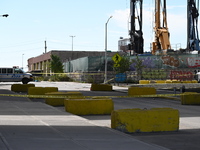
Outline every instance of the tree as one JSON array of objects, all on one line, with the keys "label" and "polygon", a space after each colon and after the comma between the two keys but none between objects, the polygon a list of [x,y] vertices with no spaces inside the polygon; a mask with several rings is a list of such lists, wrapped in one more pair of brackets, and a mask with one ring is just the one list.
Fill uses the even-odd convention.
[{"label": "tree", "polygon": [[142,69],[146,67],[147,66],[143,65],[143,61],[140,59],[139,58],[137,54],[136,59],[132,59],[131,62],[131,70],[135,70],[137,72],[139,80],[140,78],[141,80],[142,70]]},{"label": "tree", "polygon": [[118,64],[119,64],[119,67],[115,67],[114,69],[116,72],[117,73],[125,73],[126,71],[130,71],[130,63],[131,65],[129,57],[121,56],[121,59]]},{"label": "tree", "polygon": [[57,55],[51,55],[51,59],[50,66],[52,72],[57,73],[63,73],[63,67],[62,63],[60,59]]}]

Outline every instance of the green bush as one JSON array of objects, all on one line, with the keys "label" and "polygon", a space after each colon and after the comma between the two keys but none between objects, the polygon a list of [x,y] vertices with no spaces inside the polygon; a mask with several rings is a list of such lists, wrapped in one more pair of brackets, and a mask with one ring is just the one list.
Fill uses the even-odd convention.
[{"label": "green bush", "polygon": [[94,83],[94,79],[93,76],[87,75],[86,77],[85,75],[86,83]]},{"label": "green bush", "polygon": [[137,80],[132,79],[128,79],[127,78],[126,83],[130,83],[137,84],[140,82]]},{"label": "green bush", "polygon": [[57,81],[73,81],[73,79],[72,79],[66,75],[60,75],[57,77]]},{"label": "green bush", "polygon": [[66,75],[64,74],[57,74],[59,75],[54,75],[50,76],[50,79],[48,80],[53,81],[73,81],[73,79],[72,79]]},{"label": "green bush", "polygon": [[35,77],[35,80],[40,81],[73,81],[71,78],[64,74],[57,74],[59,75],[45,76]]}]

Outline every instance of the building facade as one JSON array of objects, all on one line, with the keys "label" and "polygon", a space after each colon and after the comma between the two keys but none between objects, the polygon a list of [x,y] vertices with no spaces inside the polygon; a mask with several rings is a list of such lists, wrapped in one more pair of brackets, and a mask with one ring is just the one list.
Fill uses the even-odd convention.
[{"label": "building facade", "polygon": [[[92,57],[96,56],[105,57],[105,51],[63,51],[53,50],[46,53],[44,53],[41,55],[34,57],[28,59],[28,72],[43,73],[51,73],[50,67],[51,55],[57,55],[60,59],[62,63],[69,62],[70,62],[77,59],[85,57]],[[109,58],[109,56],[111,57],[117,52],[110,52],[106,54]]]}]

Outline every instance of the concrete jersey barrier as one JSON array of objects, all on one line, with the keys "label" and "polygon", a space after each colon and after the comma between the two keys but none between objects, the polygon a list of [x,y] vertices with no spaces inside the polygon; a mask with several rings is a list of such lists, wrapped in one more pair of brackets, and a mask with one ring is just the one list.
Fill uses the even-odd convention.
[{"label": "concrete jersey barrier", "polygon": [[73,114],[80,115],[96,115],[111,114],[111,113],[114,109],[114,105],[112,99],[106,98],[104,99],[66,99],[64,100],[65,110]]},{"label": "concrete jersey barrier", "polygon": [[146,109],[141,109],[137,108],[135,109],[126,109],[116,110],[112,112],[111,117],[111,128],[119,130],[125,132],[131,133],[136,132],[152,132],[171,131],[177,131],[179,128],[179,111],[175,109],[169,108],[153,108],[148,110]]},{"label": "concrete jersey barrier", "polygon": [[45,93],[54,92],[58,92],[58,87],[32,87],[28,88],[28,95],[45,95]]},{"label": "concrete jersey barrier", "polygon": [[11,91],[16,92],[28,92],[28,88],[33,87],[35,87],[35,84],[12,84],[11,87]]},{"label": "concrete jersey barrier", "polygon": [[[45,93],[45,95],[50,96],[69,96],[70,99],[76,98],[78,97],[83,99],[83,94],[80,92],[51,92],[49,93]],[[45,103],[52,106],[64,106],[64,99],[66,98],[45,98]]]}]

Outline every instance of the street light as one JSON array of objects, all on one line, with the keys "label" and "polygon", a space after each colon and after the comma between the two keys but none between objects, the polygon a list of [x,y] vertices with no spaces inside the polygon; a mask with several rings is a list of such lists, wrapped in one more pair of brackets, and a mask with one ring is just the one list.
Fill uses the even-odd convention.
[{"label": "street light", "polygon": [[23,69],[23,58],[24,54],[22,54],[22,71]]},{"label": "street light", "polygon": [[76,37],[71,35],[70,37],[72,38],[72,47],[71,58],[68,59],[70,59],[69,62],[69,72],[72,72],[70,71],[71,69],[71,60],[73,60],[73,38]]},{"label": "street light", "polygon": [[112,17],[113,16],[110,16],[107,21],[105,25],[105,76],[104,83],[108,82],[107,81],[107,25],[109,21]]},{"label": "street light", "polygon": [[76,36],[70,36],[72,39],[72,52],[73,50],[73,38]]},{"label": "street light", "polygon": [[176,46],[176,51],[177,49],[177,45],[180,45],[180,50],[181,48],[181,43],[177,43]]},{"label": "street light", "polygon": [[4,15],[1,15],[1,17],[8,17],[10,15],[6,14],[2,14]]}]

